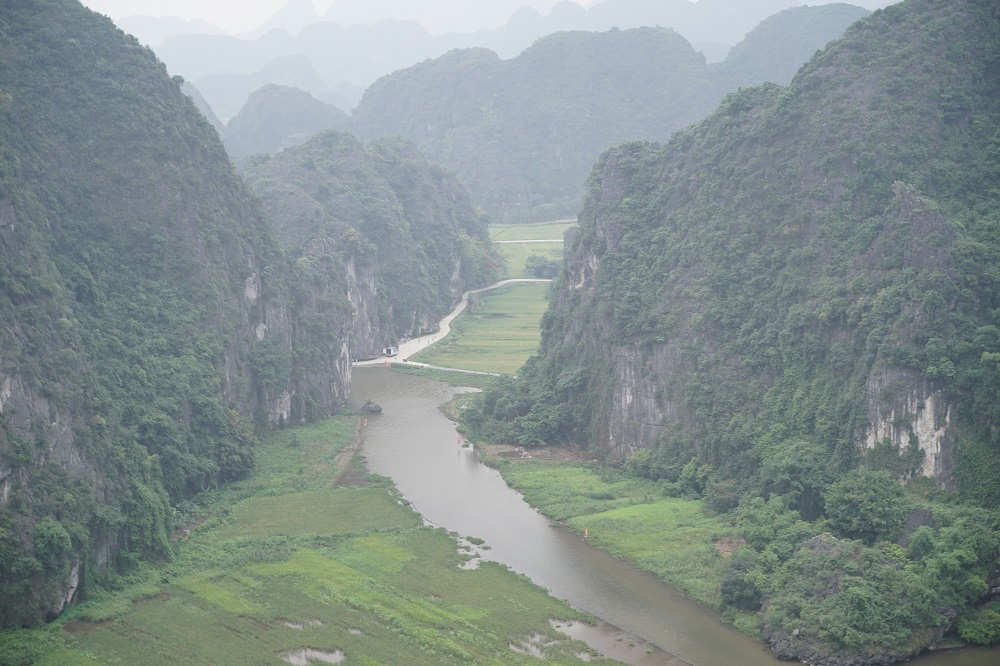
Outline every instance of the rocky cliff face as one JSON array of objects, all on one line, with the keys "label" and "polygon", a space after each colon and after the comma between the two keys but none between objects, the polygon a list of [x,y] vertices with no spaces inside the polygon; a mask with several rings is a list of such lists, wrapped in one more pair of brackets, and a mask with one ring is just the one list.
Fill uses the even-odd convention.
[{"label": "rocky cliff face", "polygon": [[488,237],[486,220],[473,209],[467,192],[455,179],[427,161],[414,147],[401,141],[383,142],[366,146],[346,134],[327,132],[271,158],[259,158],[245,169],[244,176],[259,199],[262,211],[289,252],[328,277],[328,285],[346,296],[352,322],[348,330],[350,355],[357,359],[377,356],[383,347],[433,327],[466,290],[486,285],[495,278],[500,264]]},{"label": "rocky cliff face", "polygon": [[[958,423],[951,421],[955,400],[941,380],[910,368],[893,366],[892,353],[915,343],[924,315],[911,303],[899,307],[900,316],[890,330],[880,331],[892,347],[875,354],[858,403],[866,416],[852,438],[857,447],[867,450],[886,440],[904,451],[913,441],[924,454],[919,471],[945,487],[954,486],[952,449]],[[698,369],[684,363],[684,347],[699,335],[691,324],[670,341],[648,343],[644,348],[617,348],[611,357],[614,377],[611,397],[601,414],[596,430],[607,448],[623,459],[641,448],[656,448],[668,431],[684,431],[690,416],[684,402],[691,397],[685,381]],[[909,274],[935,277],[948,292],[955,293],[957,281],[953,249],[957,230],[910,186],[896,182],[886,219],[867,251],[855,258],[844,280],[869,284],[891,283],[895,277]],[[597,246],[589,246],[574,258],[566,274],[570,289],[586,292],[597,278],[598,256],[614,252],[626,229],[611,220],[598,217],[593,220]],[[608,205],[611,196],[619,206],[623,193],[616,181],[616,167],[609,163],[601,191],[602,205]],[[832,344],[848,340],[857,334],[838,324],[825,333]],[[763,403],[774,379],[765,377],[753,399]],[[753,376],[730,367],[728,381],[754,382]],[[955,301],[941,303],[946,310],[955,309]],[[695,316],[700,305],[695,301],[688,308]],[[671,386],[664,386],[664,378],[677,378]],[[851,306],[861,306],[856,294]],[[888,258],[896,265],[886,267]]]},{"label": "rocky cliff face", "polygon": [[[904,479],[918,470],[947,488],[955,485],[963,450],[989,451],[998,378],[988,361],[996,346],[998,287],[990,263],[998,250],[990,221],[998,207],[995,192],[979,175],[997,173],[992,126],[996,116],[996,51],[975,46],[991,42],[995,17],[983,2],[963,2],[945,9],[927,2],[911,0],[862,20],[801,70],[789,87],[768,86],[732,93],[712,116],[663,145],[628,143],[605,154],[594,169],[587,199],[544,325],[541,355],[525,372],[524,393],[534,413],[558,416],[552,437],[590,441],[620,459],[642,448],[656,449],[660,472],[671,478],[692,457],[714,469],[719,478],[743,478],[791,440],[812,441],[826,448],[831,466],[845,468],[877,457]],[[514,415],[532,433],[533,416],[528,411]],[[987,473],[966,488],[990,484]]]},{"label": "rocky cliff face", "polygon": [[[468,281],[490,275],[484,259],[492,256],[483,221],[469,211],[466,194],[426,164],[425,171],[443,184],[412,217],[399,217],[400,224],[425,224],[436,240],[425,244],[408,236],[393,242],[401,253],[413,242],[425,254],[397,263],[420,279],[408,279],[404,301],[386,299],[375,244],[360,233],[323,234],[308,226],[319,218],[286,215],[277,227],[265,220],[212,129],[153,55],[104,19],[69,0],[0,3],[0,304],[0,626],[28,625],[55,614],[111,571],[139,559],[167,556],[172,503],[247,472],[254,463],[255,429],[328,416],[342,405],[350,385],[350,361],[436,318]],[[405,208],[405,197],[380,201],[392,188],[364,190],[352,210]],[[411,175],[391,151],[378,154],[385,182]],[[440,248],[438,269],[418,263]]]}]

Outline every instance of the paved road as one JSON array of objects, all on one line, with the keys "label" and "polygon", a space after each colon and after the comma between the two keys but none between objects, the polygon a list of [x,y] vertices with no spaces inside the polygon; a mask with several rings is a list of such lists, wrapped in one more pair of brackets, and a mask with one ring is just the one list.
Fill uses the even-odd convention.
[{"label": "paved road", "polygon": [[365,366],[380,365],[390,362],[397,363],[402,361],[412,366],[458,371],[473,374],[480,374],[491,375],[496,373],[490,373],[453,368],[447,368],[404,360],[439,341],[450,333],[450,324],[467,306],[470,294],[477,294],[514,283],[529,283],[552,282],[548,279],[517,278],[503,280],[483,288],[465,292],[456,307],[439,322],[439,332],[403,341],[398,348],[398,356],[392,359],[384,356],[369,360],[355,362],[353,366]]}]

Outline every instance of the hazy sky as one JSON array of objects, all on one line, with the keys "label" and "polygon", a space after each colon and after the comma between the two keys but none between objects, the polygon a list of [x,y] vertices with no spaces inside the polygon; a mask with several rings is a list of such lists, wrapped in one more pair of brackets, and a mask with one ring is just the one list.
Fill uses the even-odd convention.
[{"label": "hazy sky", "polygon": [[[413,18],[421,21],[433,33],[445,30],[467,31],[482,27],[495,27],[503,24],[518,5],[530,5],[540,8],[549,8],[558,0],[311,0],[319,14],[324,14],[335,1],[350,8],[347,12],[370,17],[379,11],[376,7],[389,7],[379,18]],[[287,4],[290,0],[80,0],[87,6],[114,19],[137,15],[156,16],[174,16],[189,20],[199,18],[233,34],[248,32],[258,27]],[[890,4],[899,0],[839,0],[873,9]],[[571,0],[582,6],[589,6],[602,0]],[[802,0],[802,4],[823,4],[837,0]],[[462,11],[454,11],[456,4],[462,7]],[[302,3],[310,0],[295,0]]]},{"label": "hazy sky", "polygon": [[[254,29],[287,4],[289,0],[82,0],[84,5],[113,19],[137,15],[160,16],[175,16],[189,20],[200,18],[232,33],[245,32]],[[493,6],[494,12],[484,11],[484,14],[495,14],[496,6],[508,6],[512,4],[509,0],[466,0],[470,6],[484,7]],[[324,14],[335,0],[312,0],[319,14]],[[586,6],[598,0],[572,0],[578,4]],[[534,4],[529,0],[524,0],[513,5]],[[412,0],[416,4],[428,0]]]}]

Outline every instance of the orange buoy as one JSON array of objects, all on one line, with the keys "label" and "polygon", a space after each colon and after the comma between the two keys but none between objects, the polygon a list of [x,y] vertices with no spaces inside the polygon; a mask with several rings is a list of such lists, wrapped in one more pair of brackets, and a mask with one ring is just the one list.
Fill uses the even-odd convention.
[{"label": "orange buoy", "polygon": [[461,437],[459,434],[458,439],[458,444],[461,445]]},{"label": "orange buoy", "polygon": [[367,419],[364,419],[363,422],[363,426],[367,426],[368,422]]}]

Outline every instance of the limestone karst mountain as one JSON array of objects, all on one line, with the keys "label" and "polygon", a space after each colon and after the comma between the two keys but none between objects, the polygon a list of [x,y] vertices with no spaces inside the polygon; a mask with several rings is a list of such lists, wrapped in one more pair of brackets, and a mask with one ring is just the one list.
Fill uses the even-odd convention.
[{"label": "limestone karst mountain", "polygon": [[[436,247],[455,246],[454,265],[439,255],[438,270],[411,272],[403,290],[383,280],[373,262],[380,238],[365,235],[363,209],[352,234],[313,237],[304,245],[289,244],[288,229],[274,227],[232,166],[218,135],[150,50],[74,0],[0,1],[0,236],[0,626],[27,626],[51,617],[117,571],[167,556],[174,506],[202,490],[244,475],[253,465],[257,430],[329,416],[342,406],[349,388],[351,359],[374,351],[447,311],[468,280],[490,277],[485,222],[466,205],[467,193],[443,177],[440,195],[428,199],[403,193],[381,202],[386,186],[364,180],[353,183],[361,205],[395,212],[412,200],[416,209],[406,221],[435,220]],[[433,170],[406,149],[387,147],[374,158],[387,181]],[[412,301],[408,326],[391,320],[393,291],[403,291]]]}]

